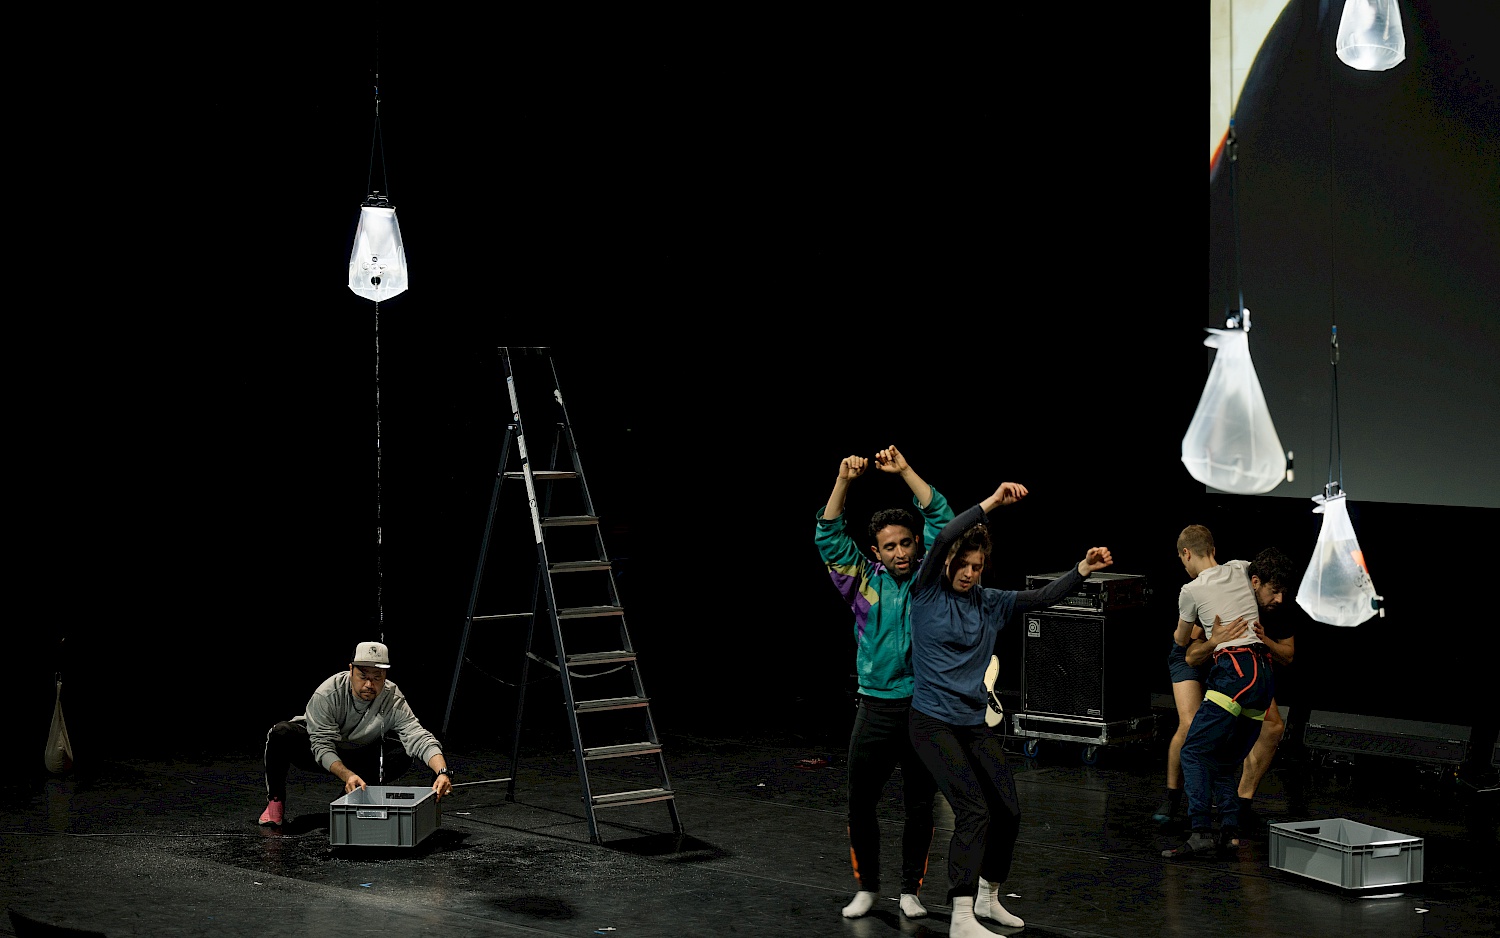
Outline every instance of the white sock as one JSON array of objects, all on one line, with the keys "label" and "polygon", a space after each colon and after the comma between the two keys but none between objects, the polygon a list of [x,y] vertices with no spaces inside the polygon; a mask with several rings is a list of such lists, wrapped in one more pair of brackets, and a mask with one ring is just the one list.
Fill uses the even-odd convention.
[{"label": "white sock", "polygon": [[974,901],[973,897],[955,896],[952,900],[949,934],[950,938],[989,938],[993,934],[974,917]]},{"label": "white sock", "polygon": [[908,918],[913,919],[927,916],[928,912],[921,902],[916,894],[908,893],[901,893],[900,898],[900,907],[903,914]]},{"label": "white sock", "polygon": [[979,889],[974,908],[974,912],[976,916],[994,921],[1002,926],[1018,928],[1024,926],[1024,920],[1006,910],[998,899],[998,887],[981,877],[979,881]]},{"label": "white sock", "polygon": [[848,918],[855,918],[862,917],[870,911],[878,898],[877,893],[870,891],[858,891],[849,904],[842,909],[842,916]]}]

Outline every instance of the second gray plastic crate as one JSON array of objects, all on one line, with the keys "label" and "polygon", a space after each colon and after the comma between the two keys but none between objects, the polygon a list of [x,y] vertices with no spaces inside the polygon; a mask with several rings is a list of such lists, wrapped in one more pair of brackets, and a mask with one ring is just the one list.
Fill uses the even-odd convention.
[{"label": "second gray plastic crate", "polygon": [[1404,885],[1421,882],[1423,878],[1423,839],[1342,818],[1269,824],[1270,866],[1348,889]]}]

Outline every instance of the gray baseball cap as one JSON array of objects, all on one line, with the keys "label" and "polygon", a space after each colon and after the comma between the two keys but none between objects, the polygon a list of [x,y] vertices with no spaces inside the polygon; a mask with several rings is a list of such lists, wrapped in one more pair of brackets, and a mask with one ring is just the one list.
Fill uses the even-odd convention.
[{"label": "gray baseball cap", "polygon": [[351,662],[353,666],[386,668],[390,667],[388,648],[383,642],[363,642],[356,646]]}]

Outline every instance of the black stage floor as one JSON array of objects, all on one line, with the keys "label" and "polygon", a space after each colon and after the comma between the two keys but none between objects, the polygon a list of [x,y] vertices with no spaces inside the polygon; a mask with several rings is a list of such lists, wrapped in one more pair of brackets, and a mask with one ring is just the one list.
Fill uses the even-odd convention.
[{"label": "black stage floor", "polygon": [[[257,827],[263,800],[257,751],[205,754],[168,761],[109,761],[62,776],[11,772],[3,791],[0,839],[0,933],[20,936],[88,933],[127,936],[527,935],[639,938],[727,935],[946,936],[946,806],[940,799],[923,921],[904,920],[890,897],[865,919],[844,921],[839,912],[855,890],[845,840],[843,757],[790,737],[720,739],[669,735],[665,741],[684,832],[675,836],[663,804],[606,809],[599,813],[601,845],[591,841],[570,750],[523,752],[513,803],[502,784],[467,784],[443,802],[439,827],[415,847],[331,847],[329,803],[341,794],[332,779],[292,770],[286,830]],[[1268,823],[1345,818],[1421,839],[1400,849],[1421,855],[1422,881],[1378,889],[1346,889],[1272,867],[1264,832],[1231,858],[1162,859],[1179,834],[1149,822],[1162,785],[1165,741],[1159,738],[1103,746],[1089,765],[1076,742],[1047,740],[1028,758],[1022,740],[1011,740],[1024,817],[1013,876],[1002,888],[1006,906],[1026,920],[1026,935],[1492,936],[1500,932],[1500,863],[1495,792],[1407,761],[1370,757],[1354,764],[1330,764],[1328,757],[1284,748],[1257,802]],[[498,744],[492,751],[452,749],[449,760],[468,781],[506,777],[509,761]],[[886,863],[894,866],[899,774],[889,790]],[[423,785],[414,774],[395,784]],[[612,774],[595,770],[596,787]]]}]

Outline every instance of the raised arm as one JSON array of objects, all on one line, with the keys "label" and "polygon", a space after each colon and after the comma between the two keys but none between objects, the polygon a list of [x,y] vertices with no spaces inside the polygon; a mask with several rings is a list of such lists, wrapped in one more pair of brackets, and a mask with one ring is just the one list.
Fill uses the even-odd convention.
[{"label": "raised arm", "polygon": [[952,546],[969,527],[986,520],[986,513],[981,505],[974,505],[956,516],[946,524],[934,539],[928,551],[928,556],[920,565],[914,589],[924,590],[943,577],[947,562],[947,555]]},{"label": "raised arm", "polygon": [[1112,565],[1112,557],[1108,547],[1092,547],[1087,550],[1084,558],[1073,568],[1038,589],[1017,592],[1017,611],[1048,607],[1055,604],[1080,587],[1083,579],[1096,571]]},{"label": "raised arm", "polygon": [[896,447],[893,445],[876,453],[875,464],[882,472],[900,475],[911,490],[919,507],[926,509],[932,501],[933,493],[931,486],[919,476]]},{"label": "raised arm", "polygon": [[825,520],[834,520],[842,515],[847,497],[847,492],[850,482],[864,473],[869,461],[864,457],[851,455],[843,459],[831,494],[825,506],[823,516]]},{"label": "raised arm", "polygon": [[1080,561],[1077,568],[1080,575],[1085,577],[1096,571],[1112,566],[1112,555],[1107,547],[1093,547],[1088,550],[1084,559]]},{"label": "raised arm", "polygon": [[915,588],[923,589],[943,575],[947,562],[947,555],[951,547],[970,526],[987,521],[989,511],[996,507],[1013,504],[1028,494],[1026,488],[1018,483],[1006,482],[1001,484],[993,494],[980,503],[966,510],[949,521],[935,538],[929,549],[930,558],[922,563]]},{"label": "raised arm", "polygon": [[981,508],[987,514],[995,508],[1015,504],[1029,493],[1025,486],[1018,483],[1008,482],[1003,482],[993,494],[980,503]]}]

